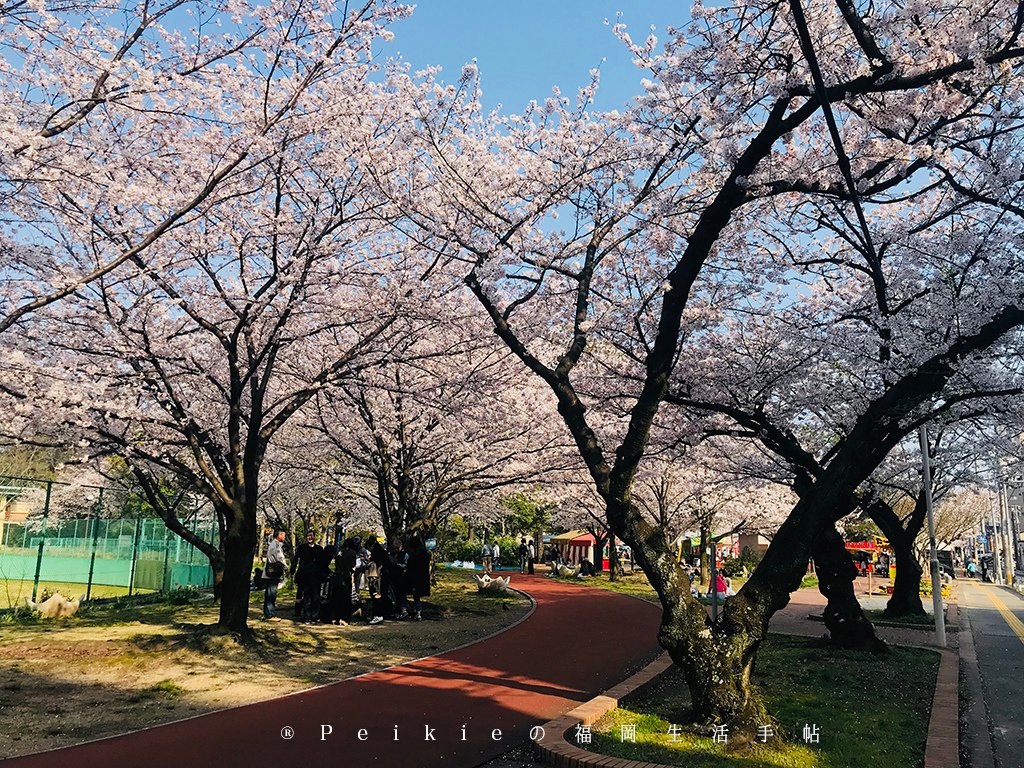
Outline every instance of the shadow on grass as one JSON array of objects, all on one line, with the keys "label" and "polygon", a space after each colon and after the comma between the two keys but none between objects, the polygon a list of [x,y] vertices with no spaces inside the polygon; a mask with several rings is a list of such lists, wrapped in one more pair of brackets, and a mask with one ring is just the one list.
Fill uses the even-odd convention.
[{"label": "shadow on grass", "polygon": [[[347,626],[305,624],[286,619],[277,623],[261,622],[263,592],[251,593],[248,633],[226,634],[216,626],[219,608],[209,597],[200,597],[183,604],[160,602],[86,605],[78,616],[44,621],[32,617],[24,623],[0,623],[0,643],[6,644],[5,662],[18,662],[19,658],[36,663],[54,655],[88,668],[87,647],[107,657],[112,655],[143,670],[159,662],[169,662],[173,668],[197,668],[225,675],[269,674],[279,681],[291,681],[289,687],[324,684],[435,653],[473,641],[514,622],[527,610],[528,601],[516,593],[505,596],[479,595],[462,574],[440,575],[433,595],[423,601],[424,622],[387,622],[371,627],[358,618]],[[279,594],[278,606],[282,616],[291,613],[295,591],[290,586]],[[87,639],[78,655],[70,651]]]},{"label": "shadow on grass", "polygon": [[84,741],[112,736],[158,722],[168,722],[209,712],[215,709],[186,701],[179,686],[174,681],[164,680],[143,689],[133,690],[106,685],[77,682],[41,675],[17,668],[0,670],[0,698],[4,701],[5,736],[0,741],[0,760],[26,754],[78,744]]},{"label": "shadow on grass", "polygon": [[[892,653],[879,657],[870,653],[838,650],[818,640],[772,635],[760,650],[754,676],[782,730],[783,746],[776,748],[758,745],[746,753],[726,755],[721,744],[715,744],[708,734],[684,728],[675,744],[668,730],[671,723],[685,723],[689,718],[690,698],[680,671],[670,670],[650,689],[607,716],[595,728],[594,749],[621,758],[700,768],[857,768],[867,765],[884,765],[911,768],[922,765],[939,655],[922,649],[894,648]],[[621,727],[636,724],[637,744],[622,743]],[[818,735],[819,743],[805,745],[805,736]]]}]

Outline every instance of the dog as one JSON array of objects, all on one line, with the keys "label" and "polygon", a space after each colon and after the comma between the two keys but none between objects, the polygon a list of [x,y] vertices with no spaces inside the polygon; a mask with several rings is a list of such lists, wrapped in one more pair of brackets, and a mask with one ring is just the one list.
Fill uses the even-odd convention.
[{"label": "dog", "polygon": [[84,594],[69,602],[63,595],[58,593],[53,595],[42,603],[36,603],[27,598],[25,599],[28,608],[37,611],[42,618],[52,619],[62,617],[71,617],[77,614],[82,600],[84,599]]}]

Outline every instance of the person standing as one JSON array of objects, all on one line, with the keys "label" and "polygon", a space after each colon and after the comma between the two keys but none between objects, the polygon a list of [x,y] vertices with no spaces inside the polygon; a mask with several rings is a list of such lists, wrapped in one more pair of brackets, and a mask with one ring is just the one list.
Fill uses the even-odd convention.
[{"label": "person standing", "polygon": [[[725,581],[725,580],[720,572],[716,572],[714,583],[714,591],[720,599],[724,599],[727,595],[728,590],[728,586]],[[709,588],[709,594],[712,592]]]},{"label": "person standing", "polygon": [[419,622],[422,618],[421,613],[421,597],[430,597],[430,552],[418,534],[415,534],[410,541],[408,566],[406,582],[407,586],[407,592],[413,596],[413,608],[412,619]]},{"label": "person standing", "polygon": [[484,573],[489,573],[493,570],[492,549],[491,545],[485,542],[482,548],[482,568]]},{"label": "person standing", "polygon": [[368,572],[368,580],[372,617],[368,623],[373,624],[381,623],[385,614],[391,613],[393,605],[388,602],[391,590],[389,569],[390,563],[387,551],[374,535],[367,539],[366,545],[369,552],[369,560],[373,565]]},{"label": "person standing", "polygon": [[407,619],[409,615],[406,605],[406,595],[408,591],[406,587],[406,579],[408,567],[409,555],[404,549],[403,544],[400,538],[396,538],[392,541],[391,552],[389,558],[390,576],[389,580],[391,587],[395,612],[395,618],[399,620]]},{"label": "person standing", "polygon": [[522,573],[526,573],[526,569],[529,551],[527,546],[525,537],[523,537],[519,546],[520,572]]},{"label": "person standing", "polygon": [[493,569],[497,570],[500,566],[500,548],[499,543],[495,542],[492,548],[492,565]]},{"label": "person standing", "polygon": [[313,576],[315,583],[304,603],[304,612],[309,623],[330,623],[331,619],[328,616],[328,608],[330,600],[331,566],[337,553],[335,545],[327,545],[321,549],[316,571]]},{"label": "person standing", "polygon": [[311,530],[306,533],[306,541],[296,549],[291,571],[296,587],[296,595],[295,616],[304,621],[313,620],[307,615],[314,599],[311,591],[319,590],[320,584],[318,573],[322,558],[322,548],[315,543],[315,533]]},{"label": "person standing", "polygon": [[533,575],[534,573],[534,567],[536,559],[536,551],[533,540],[531,539],[528,544],[527,557],[528,555],[528,574]]},{"label": "person standing", "polygon": [[276,614],[276,601],[278,590],[284,579],[288,566],[284,553],[283,544],[285,537],[285,530],[277,530],[269,543],[263,575],[265,583],[265,596],[263,608],[264,620],[276,622],[281,620]]},{"label": "person standing", "polygon": [[335,558],[334,569],[332,576],[328,616],[330,621],[337,625],[346,625],[352,616],[354,602],[353,595],[355,591],[353,582],[355,569],[358,563],[358,546],[354,540],[350,538],[344,541]]}]

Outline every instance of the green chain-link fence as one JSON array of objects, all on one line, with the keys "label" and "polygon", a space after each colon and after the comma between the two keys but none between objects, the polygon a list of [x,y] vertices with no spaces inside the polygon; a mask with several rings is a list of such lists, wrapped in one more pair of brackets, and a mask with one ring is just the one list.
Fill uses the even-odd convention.
[{"label": "green chain-link fence", "polygon": [[[11,607],[29,598],[37,600],[44,589],[94,598],[171,590],[188,586],[211,587],[214,576],[205,555],[166,528],[162,520],[137,513],[146,507],[138,497],[116,489],[93,486],[74,486],[61,483],[0,475],[0,608]],[[217,542],[217,525],[211,514],[194,510],[186,518],[187,526],[203,540]]]}]

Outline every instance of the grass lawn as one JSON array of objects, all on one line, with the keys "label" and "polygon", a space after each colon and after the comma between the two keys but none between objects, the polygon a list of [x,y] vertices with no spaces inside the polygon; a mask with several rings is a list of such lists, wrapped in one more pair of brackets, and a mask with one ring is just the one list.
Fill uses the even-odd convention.
[{"label": "grass lawn", "polygon": [[[818,640],[774,635],[762,646],[754,675],[782,729],[784,742],[780,747],[756,746],[743,754],[727,755],[722,745],[713,743],[709,735],[684,731],[675,744],[667,731],[671,723],[686,722],[689,698],[681,673],[670,671],[651,689],[621,709],[612,711],[594,727],[591,750],[616,757],[697,768],[861,768],[865,766],[922,767],[927,728],[939,657],[935,652],[897,647],[884,656],[826,648]],[[805,746],[803,735],[804,724],[817,725],[821,742]],[[636,743],[621,742],[621,727],[636,723]]]},{"label": "grass lawn", "polygon": [[883,609],[865,609],[864,612],[868,619],[874,622],[885,622],[915,626],[920,626],[929,628],[934,627],[934,617],[930,614],[920,614],[905,616],[893,617],[883,616]]},{"label": "grass lawn", "polygon": [[[18,581],[4,580],[0,582],[0,609],[25,605],[25,598],[32,599],[33,580]],[[71,599],[86,594],[86,584],[82,583],[56,582],[40,580],[36,599],[41,599],[46,590],[52,595],[58,592]],[[128,587],[93,584],[90,593],[91,598],[102,598],[123,596],[128,594]],[[135,589],[135,594],[152,592],[149,590],[141,590]]]},{"label": "grass lawn", "polygon": [[819,581],[816,574],[808,574],[803,577],[800,586],[801,589],[810,588],[817,588],[819,585]]},{"label": "grass lawn", "polygon": [[614,581],[610,581],[607,571],[593,577],[579,578],[572,578],[554,577],[559,582],[600,588],[638,597],[654,602],[658,600],[656,593],[649,583],[645,574],[637,568],[632,574],[627,573]]},{"label": "grass lawn", "polygon": [[[594,577],[582,578],[568,578],[556,577],[557,581],[605,589],[642,598],[654,602],[658,602],[657,594],[642,571],[637,569],[632,573],[628,573],[613,582],[609,578],[609,574],[605,572]],[[746,580],[735,576],[731,581],[734,590],[738,591]],[[701,595],[700,600],[707,605],[711,605],[711,599],[705,595]]]}]

